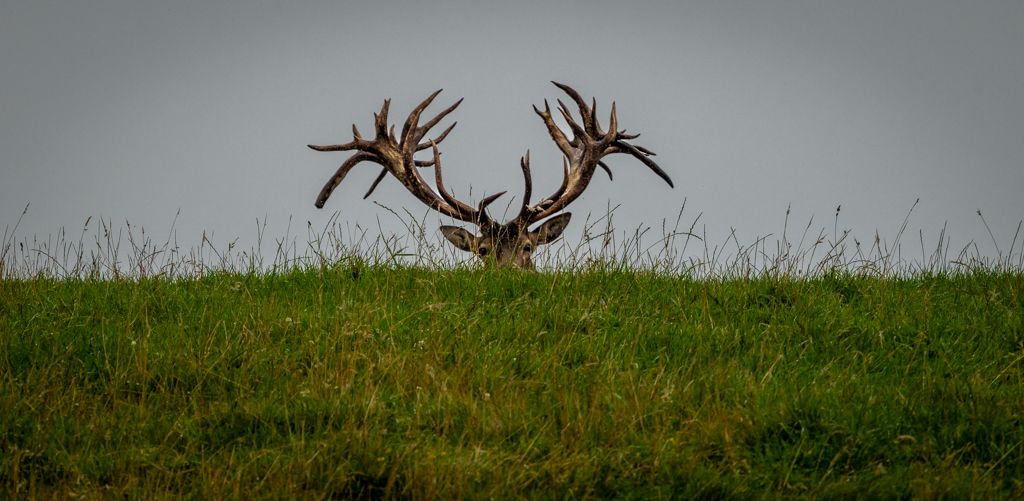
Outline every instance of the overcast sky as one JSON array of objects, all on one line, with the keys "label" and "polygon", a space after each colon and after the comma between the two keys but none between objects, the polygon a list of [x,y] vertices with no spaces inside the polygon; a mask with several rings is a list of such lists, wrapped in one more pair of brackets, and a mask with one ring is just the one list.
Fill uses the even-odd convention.
[{"label": "overcast sky", "polygon": [[[621,127],[644,135],[636,142],[653,150],[677,186],[672,190],[640,163],[624,155],[611,160],[615,182],[598,172],[587,193],[569,208],[578,216],[567,234],[579,235],[582,216],[621,203],[615,219],[622,230],[673,218],[687,198],[687,221],[699,214],[717,243],[735,227],[742,242],[780,231],[788,204],[799,227],[810,217],[830,228],[835,207],[841,204],[840,226],[869,241],[876,230],[891,238],[916,198],[922,199],[910,222],[914,252],[919,228],[932,243],[946,221],[955,242],[973,240],[990,250],[988,234],[975,213],[981,209],[1005,251],[1024,209],[1024,2],[979,0],[560,2],[464,1],[460,2],[110,1],[71,2],[3,0],[0,4],[0,227],[12,225],[26,204],[32,203],[18,234],[46,236],[65,226],[73,234],[90,215],[166,232],[179,209],[178,238],[192,245],[204,229],[222,243],[238,237],[242,246],[254,240],[256,219],[267,218],[272,236],[283,235],[288,219],[322,227],[335,210],[344,223],[399,233],[403,227],[387,212],[362,196],[378,172],[372,163],[356,168],[321,211],[312,206],[318,190],[346,156],[309,151],[305,144],[348,142],[353,121],[366,133],[383,98],[392,98],[392,118],[399,120],[430,91],[444,87],[438,105],[467,98],[452,118],[460,123],[443,145],[446,184],[462,197],[507,190],[519,197],[522,183],[517,161],[527,148],[532,151],[536,194],[552,192],[560,182],[561,159],[531,105],[562,96],[549,80],[565,82],[597,100],[602,111],[617,100]],[[371,198],[390,207],[423,214],[424,208],[391,178]]]}]

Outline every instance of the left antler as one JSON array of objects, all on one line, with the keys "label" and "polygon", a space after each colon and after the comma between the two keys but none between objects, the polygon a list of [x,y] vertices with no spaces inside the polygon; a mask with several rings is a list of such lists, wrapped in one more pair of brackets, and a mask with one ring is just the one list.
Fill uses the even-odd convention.
[{"label": "left antler", "polygon": [[[442,180],[440,154],[436,146],[445,139],[458,122],[453,123],[434,139],[423,141],[428,131],[461,104],[462,98],[422,125],[418,124],[421,114],[442,90],[437,90],[410,112],[398,137],[395,136],[394,125],[388,126],[388,115],[390,100],[385,100],[379,113],[375,114],[375,139],[365,140],[353,123],[352,130],[354,139],[348,143],[322,146],[308,145],[311,149],[324,152],[357,150],[358,152],[346,160],[324,186],[316,200],[316,208],[322,208],[328,198],[354,166],[365,161],[376,163],[384,167],[364,196],[368,197],[389,172],[400,181],[415,197],[428,206],[449,217],[483,226],[495,224],[486,213],[485,208],[504,192],[484,198],[475,208],[454,198],[445,188]],[[437,193],[428,185],[419,173],[417,167],[434,167]],[[433,156],[432,160],[417,160],[413,159],[415,152],[432,148]]]}]

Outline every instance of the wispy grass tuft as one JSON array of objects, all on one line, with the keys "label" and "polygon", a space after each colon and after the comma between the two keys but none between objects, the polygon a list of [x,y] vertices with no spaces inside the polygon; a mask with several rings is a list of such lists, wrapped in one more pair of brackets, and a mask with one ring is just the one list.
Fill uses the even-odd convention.
[{"label": "wispy grass tuft", "polygon": [[[918,234],[918,253],[904,251],[907,228],[917,200],[906,214],[893,237],[887,239],[877,230],[866,243],[841,226],[839,206],[830,227],[816,227],[813,215],[801,229],[793,231],[788,207],[779,234],[767,234],[742,243],[734,230],[720,243],[711,242],[700,213],[688,220],[685,200],[674,220],[621,232],[614,223],[615,208],[611,206],[601,216],[586,215],[579,238],[541,247],[535,259],[540,270],[574,272],[593,270],[642,271],[701,279],[726,279],[773,277],[810,278],[841,274],[895,278],[922,275],[992,272],[1021,273],[1024,269],[1024,241],[1021,237],[1023,222],[1019,223],[1005,252],[980,211],[977,215],[991,238],[996,255],[985,255],[973,240],[954,253],[946,227],[942,228],[935,243],[926,243],[923,231]],[[336,212],[321,229],[307,222],[303,231],[296,233],[290,218],[282,236],[268,239],[266,220],[256,220],[255,245],[240,250],[237,239],[220,248],[203,232],[195,249],[180,246],[174,219],[169,230],[157,237],[128,221],[119,226],[110,220],[86,218],[76,240],[63,229],[45,239],[17,237],[20,217],[13,228],[5,227],[0,254],[0,276],[10,278],[48,277],[53,278],[135,279],[144,278],[198,278],[214,272],[263,275],[356,261],[376,266],[420,267],[444,270],[474,265],[473,259],[445,242],[429,218],[429,211],[419,215],[379,205],[406,229],[402,234],[386,235],[379,220],[375,231],[340,223]]]}]

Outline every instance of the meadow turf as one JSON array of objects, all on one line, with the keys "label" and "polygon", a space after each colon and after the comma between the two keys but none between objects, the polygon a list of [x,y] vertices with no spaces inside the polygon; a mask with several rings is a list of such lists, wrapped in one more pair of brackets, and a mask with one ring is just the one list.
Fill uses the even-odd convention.
[{"label": "meadow turf", "polygon": [[622,270],[543,274],[489,270],[370,266],[356,262],[270,274],[216,273],[193,279],[82,280],[0,279],[0,497],[163,494],[205,498],[276,497],[663,497],[1024,497],[1024,276],[1018,273],[975,273],[889,278],[828,274],[821,277],[700,280]]}]

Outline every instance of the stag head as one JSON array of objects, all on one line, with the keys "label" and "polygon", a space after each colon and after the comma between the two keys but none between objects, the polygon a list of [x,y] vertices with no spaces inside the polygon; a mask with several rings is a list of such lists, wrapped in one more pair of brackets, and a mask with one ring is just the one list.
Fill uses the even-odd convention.
[{"label": "stag head", "polygon": [[524,226],[511,223],[482,228],[482,235],[476,235],[461,227],[444,225],[440,227],[442,234],[454,245],[461,250],[473,253],[485,263],[529,269],[533,269],[532,254],[539,246],[547,244],[557,239],[568,224],[572,213],[564,213],[547,220],[536,229],[531,231]]},{"label": "stag head", "polygon": [[[375,115],[375,137],[371,140],[364,139],[353,123],[352,130],[354,139],[348,143],[322,146],[308,145],[316,151],[358,151],[342,164],[321,190],[315,205],[321,209],[333,191],[356,164],[365,161],[379,164],[383,169],[364,196],[368,197],[389,173],[402,183],[415,197],[429,207],[449,217],[475,225],[480,231],[479,236],[457,226],[441,226],[442,234],[459,249],[473,253],[487,264],[533,269],[532,255],[538,247],[556,240],[568,224],[571,213],[555,215],[584,193],[598,166],[612,179],[612,172],[602,157],[617,153],[626,153],[636,158],[673,187],[672,179],[650,158],[656,154],[647,149],[627,142],[640,136],[618,129],[615,103],[611,107],[608,131],[603,131],[598,121],[595,99],[589,106],[579,93],[567,85],[552,82],[569,96],[578,108],[582,125],[575,120],[566,104],[558,100],[558,109],[573,133],[571,141],[554,122],[549,104],[545,99],[544,110],[534,107],[563,156],[563,180],[556,192],[530,205],[532,186],[529,152],[519,160],[525,183],[525,191],[519,213],[509,222],[497,223],[488,214],[485,208],[506,192],[486,196],[474,207],[457,199],[448,192],[443,183],[440,154],[437,145],[445,139],[457,123],[452,124],[435,138],[424,141],[425,134],[462,103],[460,99],[420,126],[420,116],[442,90],[435,91],[416,107],[406,119],[400,134],[396,137],[393,125],[389,127],[387,117],[391,100],[385,100],[380,112]],[[436,192],[424,180],[418,169],[432,167],[435,175]],[[429,148],[433,157],[428,160],[416,160],[413,155]],[[546,219],[538,228],[530,230],[530,226]]]}]

